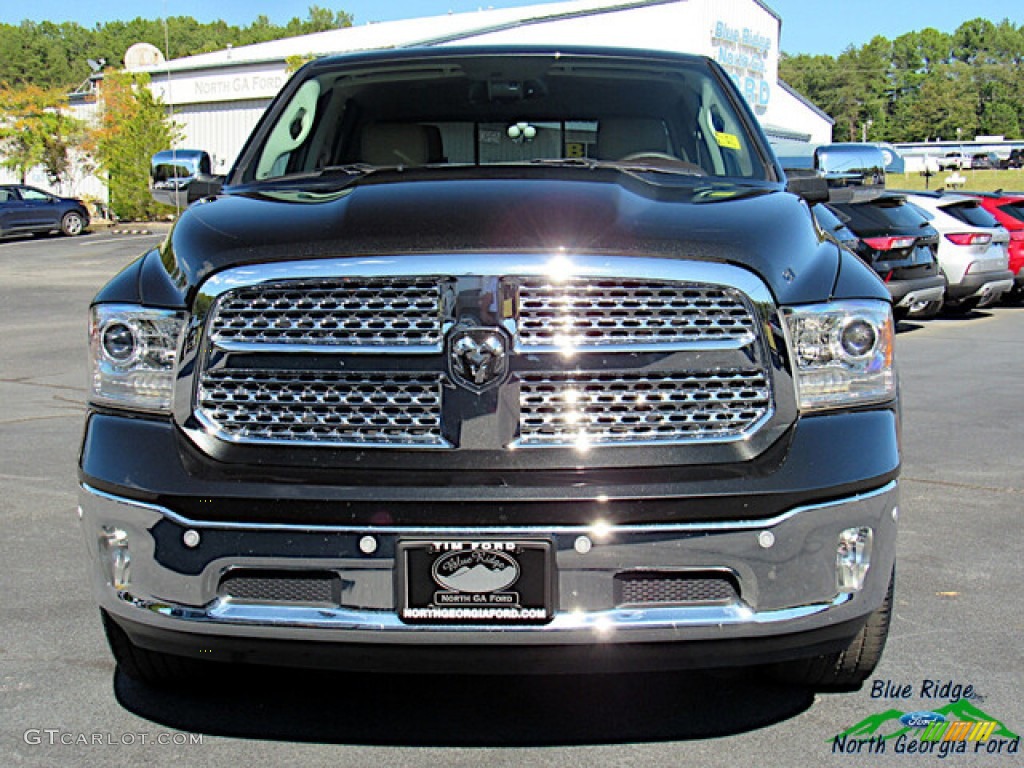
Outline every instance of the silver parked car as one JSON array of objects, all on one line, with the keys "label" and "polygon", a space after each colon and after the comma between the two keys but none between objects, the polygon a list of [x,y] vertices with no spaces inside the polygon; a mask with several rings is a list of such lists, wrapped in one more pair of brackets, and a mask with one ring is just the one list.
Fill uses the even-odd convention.
[{"label": "silver parked car", "polygon": [[934,193],[909,194],[907,200],[918,208],[941,235],[936,258],[947,281],[944,306],[942,302],[924,302],[911,308],[911,316],[921,318],[934,316],[941,309],[957,313],[964,313],[994,303],[1013,286],[1013,275],[1008,268],[1008,251],[1009,233],[982,207],[977,199],[966,195]]}]

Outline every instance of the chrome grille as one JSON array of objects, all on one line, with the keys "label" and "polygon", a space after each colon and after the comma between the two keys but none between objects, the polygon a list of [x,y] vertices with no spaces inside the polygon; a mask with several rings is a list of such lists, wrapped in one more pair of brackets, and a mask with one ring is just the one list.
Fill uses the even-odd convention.
[{"label": "chrome grille", "polygon": [[737,591],[732,581],[724,576],[704,574],[681,574],[651,572],[619,573],[615,576],[616,605],[669,604],[704,602],[731,602],[738,599]]},{"label": "chrome grille", "polygon": [[658,281],[590,279],[573,279],[562,282],[529,278],[520,281],[518,330],[520,345],[524,347],[590,347],[608,345],[673,344],[710,341],[746,344],[753,340],[756,325],[740,291],[727,287]]},{"label": "chrome grille", "polygon": [[215,344],[274,344],[328,346],[397,347],[431,346],[439,349],[441,342],[441,281],[436,278],[364,278],[309,281],[293,280],[229,290],[219,298],[210,320],[209,333]]},{"label": "chrome grille", "polygon": [[[193,421],[180,411],[183,426],[235,444],[375,448],[430,448],[496,452],[513,448],[579,448],[583,446],[701,446],[700,461],[729,460],[731,442],[749,440],[754,450],[763,449],[788,420],[791,380],[774,369],[771,295],[753,273],[730,265],[670,259],[577,255],[567,259],[567,279],[553,278],[548,254],[465,254],[407,254],[384,259],[324,259],[238,267],[216,273],[200,288],[194,321],[205,333],[186,335],[183,360],[196,362],[182,369],[175,403],[192,402]],[[476,352],[452,348],[451,329],[492,330],[510,343],[502,351],[504,376],[481,396],[454,375]],[[509,458],[510,466],[536,466],[542,461],[541,451]],[[626,455],[604,450],[596,459],[609,466],[628,463]],[[446,466],[449,459],[436,455],[424,460],[431,467]],[[392,460],[367,454],[366,464]]]},{"label": "chrome grille", "polygon": [[672,442],[739,437],[756,425],[771,409],[770,386],[763,371],[752,369],[708,372],[651,374],[605,373],[556,373],[528,374],[520,377],[520,446],[578,446],[630,443]]},{"label": "chrome grille", "polygon": [[394,444],[416,446],[442,446],[446,444],[441,433],[441,374],[340,373],[327,371],[250,370],[207,370],[201,377],[198,398],[198,413],[225,439],[242,442],[305,443],[344,445]]},{"label": "chrome grille", "polygon": [[232,599],[243,601],[249,600],[316,604],[338,604],[337,592],[339,585],[338,575],[327,572],[314,572],[292,573],[269,571],[253,571],[251,572],[231,572],[222,579],[219,590],[221,594]]}]

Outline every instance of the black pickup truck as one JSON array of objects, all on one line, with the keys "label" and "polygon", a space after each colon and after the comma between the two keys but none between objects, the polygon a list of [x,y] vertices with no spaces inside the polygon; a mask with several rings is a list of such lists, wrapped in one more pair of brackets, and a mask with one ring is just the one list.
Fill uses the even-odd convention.
[{"label": "black pickup truck", "polygon": [[[90,309],[91,394],[80,464],[81,514],[99,606],[113,653],[124,673],[153,683],[175,681],[191,666],[216,660],[387,671],[534,672],[762,665],[798,685],[855,686],[874,670],[889,628],[898,509],[899,416],[890,295],[873,271],[818,230],[807,203],[824,199],[815,178],[787,180],[747,105],[722,68],[706,58],[628,49],[440,48],[327,57],[303,67],[272,103],[225,179],[195,178],[209,193],[186,209],[167,238],[103,287]],[[187,194],[190,174],[164,168],[161,194]]]}]

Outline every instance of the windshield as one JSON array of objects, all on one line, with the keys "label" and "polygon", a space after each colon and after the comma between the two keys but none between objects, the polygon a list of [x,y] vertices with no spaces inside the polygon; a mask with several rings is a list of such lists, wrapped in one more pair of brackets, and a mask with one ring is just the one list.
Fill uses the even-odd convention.
[{"label": "windshield", "polygon": [[364,60],[316,70],[298,87],[265,131],[243,174],[244,181],[265,181],[339,168],[367,170],[381,167],[464,166],[535,163],[620,164],[678,174],[763,180],[772,177],[757,144],[705,60],[669,60],[616,57],[477,53],[375,62],[371,67]]}]

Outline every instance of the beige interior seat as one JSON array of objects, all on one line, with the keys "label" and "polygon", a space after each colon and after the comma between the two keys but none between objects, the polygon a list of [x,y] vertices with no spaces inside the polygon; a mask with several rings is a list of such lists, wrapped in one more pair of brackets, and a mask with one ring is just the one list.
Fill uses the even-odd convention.
[{"label": "beige interior seat", "polygon": [[381,123],[366,124],[361,135],[361,158],[363,162],[375,165],[420,165],[443,161],[443,150],[440,133],[436,126],[400,123]]},{"label": "beige interior seat", "polygon": [[597,132],[596,148],[598,160],[618,160],[631,155],[644,152],[672,153],[664,124],[660,119],[650,118],[606,118],[601,120]]}]

